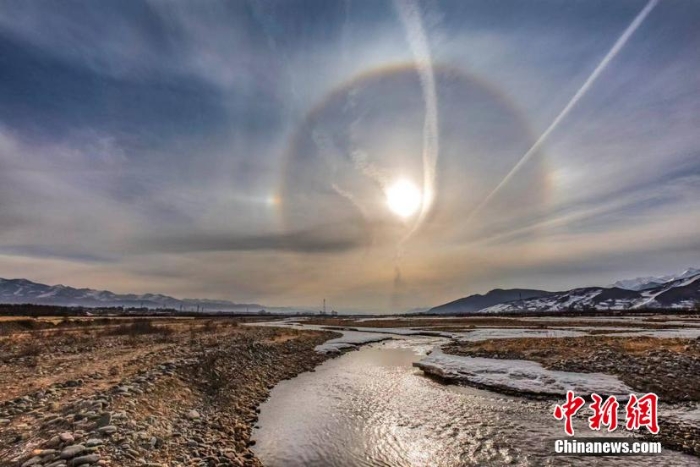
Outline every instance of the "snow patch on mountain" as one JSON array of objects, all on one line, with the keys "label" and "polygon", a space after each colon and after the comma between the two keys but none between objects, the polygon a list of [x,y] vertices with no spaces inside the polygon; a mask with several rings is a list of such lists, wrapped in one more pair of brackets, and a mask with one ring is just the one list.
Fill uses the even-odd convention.
[{"label": "snow patch on mountain", "polygon": [[189,310],[226,311],[258,311],[265,308],[258,304],[239,304],[223,300],[178,299],[166,295],[149,293],[140,295],[134,294],[116,294],[110,291],[89,289],[85,288],[79,289],[60,284],[52,286],[34,282],[24,279],[6,279],[0,278],[0,303],[9,304],[32,304],[70,306],[99,307],[132,307],[165,308]]},{"label": "snow patch on mountain", "polygon": [[625,289],[617,287],[608,288],[600,287],[593,287],[576,289],[555,293],[545,297],[503,303],[480,310],[479,313],[521,313],[545,311],[594,311],[648,309],[692,309],[700,304],[700,272],[694,275],[683,274],[684,277],[640,291]]},{"label": "snow patch on mountain", "polygon": [[632,279],[621,280],[614,283],[609,287],[616,287],[624,289],[639,291],[657,287],[671,281],[688,278],[700,274],[700,269],[690,268],[679,274],[660,276],[652,276],[640,277]]}]

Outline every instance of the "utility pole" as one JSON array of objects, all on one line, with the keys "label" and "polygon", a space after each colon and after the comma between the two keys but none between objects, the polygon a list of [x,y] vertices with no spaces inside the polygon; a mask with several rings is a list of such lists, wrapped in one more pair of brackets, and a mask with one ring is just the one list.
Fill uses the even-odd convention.
[{"label": "utility pole", "polygon": [[326,314],[326,300],[324,297],[323,302],[323,313]]}]

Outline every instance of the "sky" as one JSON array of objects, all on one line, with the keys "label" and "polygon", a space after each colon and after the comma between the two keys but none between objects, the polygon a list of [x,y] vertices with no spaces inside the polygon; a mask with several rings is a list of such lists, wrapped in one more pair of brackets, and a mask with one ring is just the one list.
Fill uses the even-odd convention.
[{"label": "sky", "polygon": [[[318,308],[325,297],[329,307],[341,311],[391,312],[435,305],[493,288],[526,287],[561,290],[579,286],[606,285],[623,278],[676,272],[700,264],[700,1],[665,0],[649,5],[646,0],[458,0],[148,1],[114,0],[96,1],[0,0],[0,277],[109,290]],[[550,127],[636,18],[639,23],[557,124]],[[398,181],[413,188],[399,195],[398,203],[420,200],[400,216],[386,198]]]}]

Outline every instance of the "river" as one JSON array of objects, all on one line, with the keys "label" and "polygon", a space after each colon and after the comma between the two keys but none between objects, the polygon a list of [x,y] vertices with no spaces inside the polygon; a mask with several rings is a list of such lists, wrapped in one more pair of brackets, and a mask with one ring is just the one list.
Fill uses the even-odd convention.
[{"label": "river", "polygon": [[[562,457],[553,455],[553,439],[563,437],[563,425],[552,417],[552,402],[529,400],[461,386],[444,385],[427,377],[411,365],[444,339],[409,337],[370,345],[321,364],[317,370],[280,383],[272,390],[270,398],[262,405],[258,425],[253,434],[255,453],[267,467],[293,467],[430,466],[441,467],[503,465],[545,465],[700,466],[697,458],[666,450],[661,456],[597,457]],[[580,433],[588,430],[584,419],[576,425]]]}]

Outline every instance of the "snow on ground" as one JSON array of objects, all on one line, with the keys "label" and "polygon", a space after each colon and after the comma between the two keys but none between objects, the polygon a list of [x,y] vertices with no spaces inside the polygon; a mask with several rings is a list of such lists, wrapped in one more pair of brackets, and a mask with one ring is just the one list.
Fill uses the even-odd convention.
[{"label": "snow on ground", "polygon": [[292,328],[299,329],[336,332],[342,334],[342,336],[328,341],[315,347],[316,352],[323,353],[335,353],[345,349],[357,347],[369,343],[392,339],[392,335],[388,333],[364,332],[349,330],[344,330],[330,327],[297,323],[295,319],[286,319],[280,321],[245,323],[245,325],[256,326],[262,326]]},{"label": "snow on ground", "polygon": [[376,321],[396,320],[400,320],[409,319],[409,317],[405,316],[380,316],[382,317],[376,316],[378,317],[368,317],[354,320],[357,322]]},{"label": "snow on ground", "polygon": [[435,331],[430,328],[385,328],[363,327],[331,327],[321,326],[320,329],[338,331],[336,332],[351,331],[355,331],[369,333],[374,333],[389,334],[403,336],[422,336],[439,337],[455,339],[461,341],[480,341],[490,339],[503,339],[525,337],[547,338],[562,337],[574,337],[587,335],[587,333],[574,329],[540,329],[518,328],[479,328],[472,330],[448,332],[444,331]]},{"label": "snow on ground", "polygon": [[663,411],[664,415],[667,415],[669,419],[672,419],[673,421],[687,423],[695,426],[700,427],[700,406],[693,407],[681,408],[670,408]]},{"label": "snow on ground", "polygon": [[694,327],[700,327],[700,321],[696,320],[680,320],[676,321],[667,321],[659,322],[659,324],[662,324],[668,326]]},{"label": "snow on ground", "polygon": [[374,317],[357,319],[356,322],[376,321],[397,320],[401,321],[416,320],[451,320],[463,318],[483,318],[483,317],[472,315],[440,316],[431,315],[427,316],[421,315],[402,315],[400,316]]},{"label": "snow on ground", "polygon": [[687,338],[689,339],[700,338],[700,328],[685,328],[681,329],[668,329],[648,330],[629,332],[615,333],[614,336],[623,337],[632,337],[643,336],[661,338]]},{"label": "snow on ground", "polygon": [[624,397],[634,391],[616,377],[600,373],[579,373],[549,370],[542,367],[539,363],[523,360],[505,360],[474,357],[467,357],[445,354],[436,348],[429,356],[413,364],[427,373],[450,379],[454,379],[495,389],[507,389],[529,393],[547,395],[565,395],[567,390],[573,390],[578,393],[588,395],[594,392],[603,395],[617,395]]},{"label": "snow on ground", "polygon": [[529,321],[557,321],[557,320],[565,322],[573,321],[580,322],[609,322],[613,323],[620,322],[626,322],[638,320],[644,321],[649,317],[638,315],[614,317],[616,316],[532,316],[522,315]]},{"label": "snow on ground", "polygon": [[612,333],[620,331],[623,332],[644,331],[647,328],[633,328],[629,327],[609,326],[575,326],[571,327],[563,327],[558,329],[566,330],[570,329],[584,332],[599,331],[607,331]]},{"label": "snow on ground", "polygon": [[455,337],[455,334],[460,334],[450,332],[434,331],[429,328],[421,329],[423,328],[386,328],[364,327],[353,327],[341,328],[327,327],[326,329],[332,330],[339,329],[357,330],[357,331],[377,333],[391,334],[405,336],[416,336],[425,335],[433,337],[443,337],[450,338]]},{"label": "snow on ground", "polygon": [[342,332],[343,336],[332,339],[322,344],[315,347],[315,351],[321,353],[336,353],[342,350],[352,348],[369,343],[392,339],[392,336],[388,334],[348,331],[335,331],[338,332]]},{"label": "snow on ground", "polygon": [[328,326],[324,329],[331,330],[348,330],[371,333],[380,333],[400,335],[408,336],[413,335],[420,335],[423,331],[410,328],[386,328],[364,327],[355,327],[351,326],[345,327],[340,327]]},{"label": "snow on ground", "polygon": [[540,338],[575,337],[588,335],[587,333],[577,330],[551,329],[506,328],[480,328],[467,332],[460,332],[450,333],[452,337],[460,341],[473,342],[491,339],[500,339],[523,338],[531,337]]},{"label": "snow on ground", "polygon": [[697,408],[694,410],[678,414],[679,418],[683,421],[700,427],[700,408]]}]

